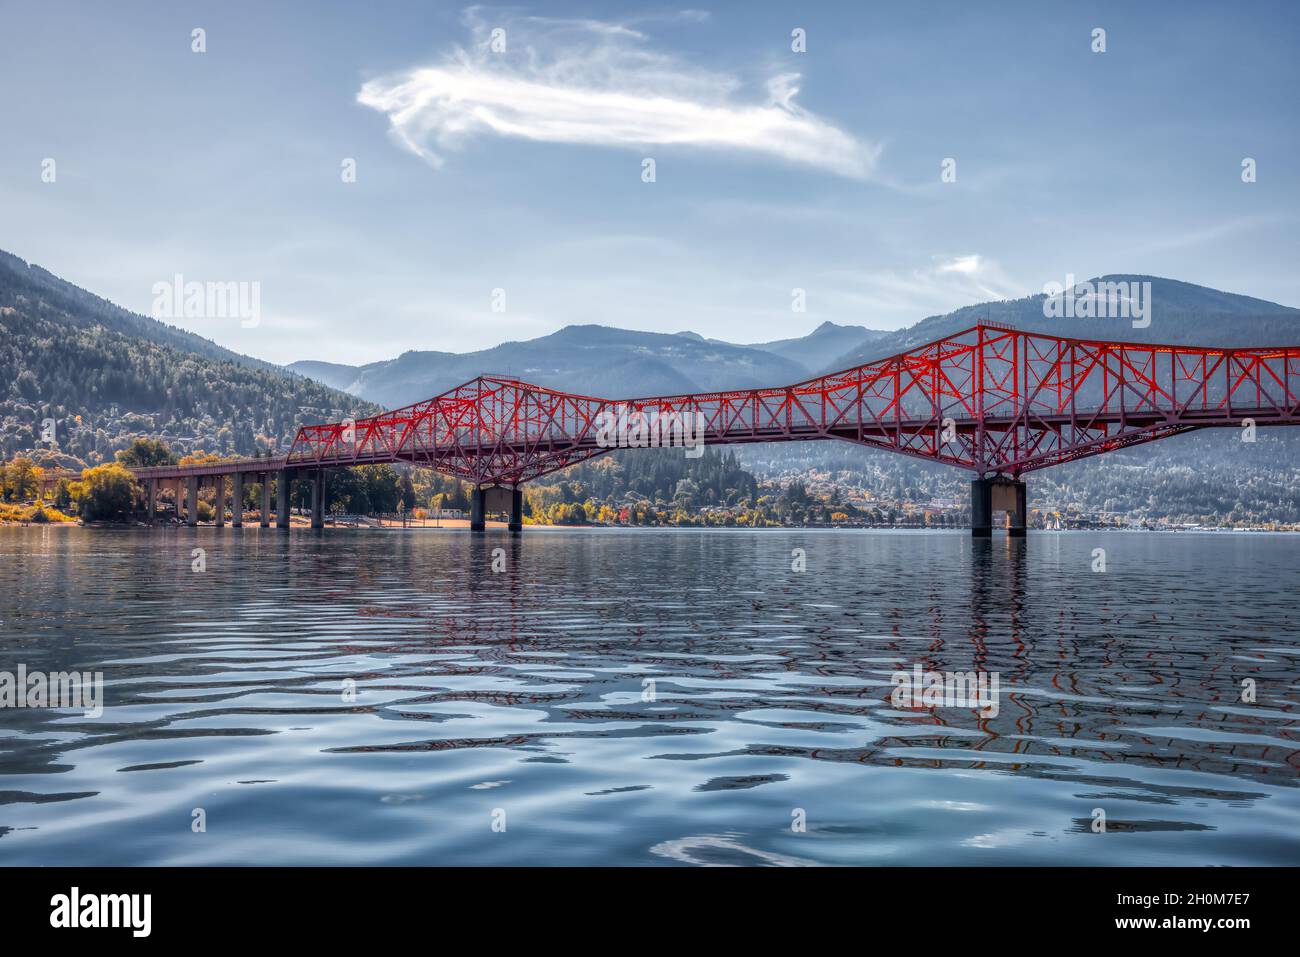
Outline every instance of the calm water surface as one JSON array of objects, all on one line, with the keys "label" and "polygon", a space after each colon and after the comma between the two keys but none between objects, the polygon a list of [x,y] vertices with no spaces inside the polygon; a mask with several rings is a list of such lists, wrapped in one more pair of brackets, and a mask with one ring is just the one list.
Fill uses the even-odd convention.
[{"label": "calm water surface", "polygon": [[[528,530],[522,538],[451,531],[111,530],[0,528],[0,670],[102,670],[107,708],[97,721],[74,711],[0,709],[0,864],[1300,864],[1297,703],[1300,650],[1300,538],[1269,535],[1041,533],[1025,542],[972,543],[966,532]],[[900,711],[890,702],[891,674],[913,667],[1000,674],[999,714],[987,719],[971,708]],[[1095,547],[1106,548],[1106,573],[1091,571]],[[193,548],[206,549],[206,572],[192,572]],[[1240,702],[1244,678],[1257,685],[1255,704]],[[1091,831],[1095,807],[1106,812],[1107,833]],[[206,812],[206,833],[191,830],[194,809]],[[791,571],[796,548],[806,550],[806,572]],[[496,547],[508,570],[491,571]]]}]

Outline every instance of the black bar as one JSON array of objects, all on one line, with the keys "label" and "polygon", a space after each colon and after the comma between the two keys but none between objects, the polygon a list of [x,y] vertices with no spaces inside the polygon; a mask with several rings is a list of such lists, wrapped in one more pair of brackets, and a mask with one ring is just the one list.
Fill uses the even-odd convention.
[{"label": "black bar", "polygon": [[[505,939],[604,942],[661,939],[667,945],[689,929],[693,945],[704,935],[734,944],[783,931],[804,938],[853,932],[867,947],[885,941],[925,945],[1055,946],[1097,940],[1169,941],[1206,940],[1227,953],[1241,943],[1274,939],[1292,924],[1294,868],[1071,868],[709,869],[663,866],[619,869],[263,868],[0,868],[5,942],[70,939],[173,945],[267,944],[372,944],[427,935],[500,949]],[[137,938],[132,928],[53,928],[51,917],[66,918],[75,886],[85,915],[90,895],[149,894],[149,937]],[[1245,926],[1164,926],[1164,921],[1245,921]],[[1118,926],[1133,921],[1154,921],[1154,926]]]}]

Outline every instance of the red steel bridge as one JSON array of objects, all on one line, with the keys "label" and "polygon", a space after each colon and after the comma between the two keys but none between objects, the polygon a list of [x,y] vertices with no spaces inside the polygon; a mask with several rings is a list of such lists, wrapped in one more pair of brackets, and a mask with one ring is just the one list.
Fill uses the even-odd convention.
[{"label": "red steel bridge", "polygon": [[480,528],[492,501],[508,503],[513,528],[521,527],[521,483],[614,450],[601,431],[602,418],[633,413],[686,417],[701,424],[704,445],[839,439],[971,470],[974,534],[991,534],[994,511],[1006,511],[1011,534],[1024,534],[1026,518],[1024,475],[1038,469],[1203,428],[1300,424],[1300,346],[1238,349],[1163,345],[1066,338],[987,324],[981,325],[870,363],[787,386],[632,399],[610,399],[565,393],[500,376],[484,375],[426,401],[366,418],[301,427],[286,457],[205,465],[135,470],[141,479],[189,481],[192,523],[197,479],[216,476],[224,503],[224,475],[240,486],[247,471],[264,475],[263,525],[270,521],[266,496],[271,473],[278,473],[280,519],[287,526],[286,486],[295,473],[313,477],[313,525],[321,524],[324,469],[366,464],[404,462],[425,466],[475,484],[471,527]]}]

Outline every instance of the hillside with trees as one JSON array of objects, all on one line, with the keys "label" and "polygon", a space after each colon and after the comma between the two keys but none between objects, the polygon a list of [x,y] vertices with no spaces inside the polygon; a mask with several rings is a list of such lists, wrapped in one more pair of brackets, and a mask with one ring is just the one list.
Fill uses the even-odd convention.
[{"label": "hillside with trees", "polygon": [[[374,412],[377,407],[270,364],[228,351],[200,337],[122,309],[0,251],[0,452],[7,459],[21,452],[37,452],[40,459],[77,467],[105,462],[138,435],[160,437],[181,454],[199,448],[223,454],[251,455],[288,445],[300,424]],[[49,419],[53,419],[53,442],[44,438]]]}]

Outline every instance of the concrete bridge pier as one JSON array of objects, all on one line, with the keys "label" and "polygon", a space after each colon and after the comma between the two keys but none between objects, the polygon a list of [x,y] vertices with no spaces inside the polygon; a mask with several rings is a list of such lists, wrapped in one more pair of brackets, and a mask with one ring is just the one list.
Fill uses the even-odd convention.
[{"label": "concrete bridge pier", "polygon": [[192,527],[198,525],[198,493],[199,481],[198,476],[192,475],[187,478],[186,511],[186,524]]},{"label": "concrete bridge pier", "polygon": [[311,507],[311,528],[316,529],[323,528],[323,513],[325,493],[325,474],[323,469],[317,469],[312,478]]},{"label": "concrete bridge pier", "polygon": [[225,521],[225,488],[226,484],[224,475],[215,475],[214,480],[214,527],[224,527]]},{"label": "concrete bridge pier", "polygon": [[260,473],[261,486],[260,509],[260,517],[259,526],[265,528],[270,526],[270,491],[271,473],[267,472]]},{"label": "concrete bridge pier", "polygon": [[243,498],[244,494],[243,485],[244,473],[236,471],[231,477],[231,527],[242,527],[243,521]]},{"label": "concrete bridge pier", "polygon": [[152,525],[156,518],[157,484],[157,479],[149,478],[146,484],[146,519],[148,523]]},{"label": "concrete bridge pier", "polygon": [[1008,514],[1007,530],[1010,537],[1025,537],[1027,528],[1027,507],[1026,484],[1022,481],[999,475],[989,478],[976,479],[971,482],[972,506],[972,537],[991,537],[993,529],[993,512],[1004,511]]},{"label": "concrete bridge pier", "polygon": [[291,481],[291,472],[287,469],[282,469],[277,473],[276,482],[277,512],[276,524],[277,528],[288,530],[290,523],[290,503],[289,488]]},{"label": "concrete bridge pier", "polygon": [[509,516],[508,530],[512,532],[522,532],[523,502],[523,492],[522,487],[516,486],[511,489],[511,504]]},{"label": "concrete bridge pier", "polygon": [[484,531],[486,526],[485,518],[486,508],[486,497],[487,491],[486,487],[476,486],[471,493],[471,508],[470,531]]}]

